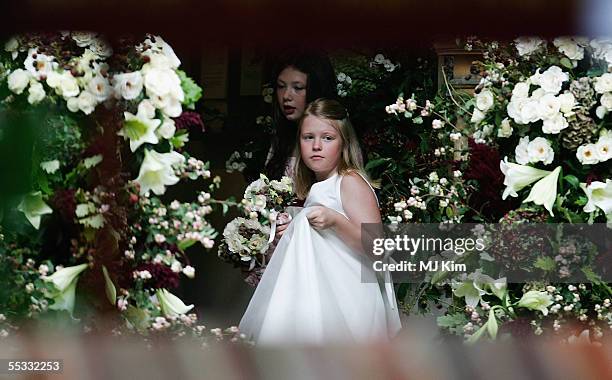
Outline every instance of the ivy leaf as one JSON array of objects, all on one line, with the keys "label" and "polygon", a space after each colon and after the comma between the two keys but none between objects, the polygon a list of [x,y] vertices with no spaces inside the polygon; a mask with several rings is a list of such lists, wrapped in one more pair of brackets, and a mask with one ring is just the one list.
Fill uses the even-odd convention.
[{"label": "ivy leaf", "polygon": [[147,126],[139,120],[129,120],[124,122],[123,130],[125,135],[131,140],[138,140],[147,133]]}]

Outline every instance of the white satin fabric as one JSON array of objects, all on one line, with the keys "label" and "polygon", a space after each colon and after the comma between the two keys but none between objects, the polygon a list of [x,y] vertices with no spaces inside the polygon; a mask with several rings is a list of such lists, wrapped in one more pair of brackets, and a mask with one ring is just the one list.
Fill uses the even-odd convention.
[{"label": "white satin fabric", "polygon": [[259,345],[313,344],[367,342],[386,340],[397,333],[401,326],[392,284],[384,284],[385,279],[389,280],[388,274],[377,274],[372,270],[371,261],[351,249],[330,229],[319,231],[312,228],[306,217],[311,206],[320,205],[331,208],[346,216],[340,196],[340,184],[343,176],[335,175],[313,185],[306,200],[304,209],[295,216],[278,244],[258,286],[240,323],[240,330]]}]

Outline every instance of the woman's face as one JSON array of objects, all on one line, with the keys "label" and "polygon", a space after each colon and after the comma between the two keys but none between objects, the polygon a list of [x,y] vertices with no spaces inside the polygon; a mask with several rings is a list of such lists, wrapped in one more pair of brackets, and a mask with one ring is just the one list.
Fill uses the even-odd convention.
[{"label": "woman's face", "polygon": [[329,121],[309,115],[302,121],[300,132],[300,147],[301,157],[307,167],[313,171],[317,180],[323,180],[329,177],[336,172],[340,161],[340,157],[342,153],[343,145],[342,139],[337,130],[331,125]]},{"label": "woman's face", "polygon": [[300,119],[306,107],[306,96],[307,74],[304,73],[291,66],[289,66],[282,70],[277,79],[276,88],[277,101],[283,114],[288,120],[295,121]]}]

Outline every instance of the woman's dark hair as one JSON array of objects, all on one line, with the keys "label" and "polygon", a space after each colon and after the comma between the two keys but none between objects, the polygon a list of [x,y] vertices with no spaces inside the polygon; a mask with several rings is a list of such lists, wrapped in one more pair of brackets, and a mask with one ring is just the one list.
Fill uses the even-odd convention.
[{"label": "woman's dark hair", "polygon": [[281,110],[276,97],[276,90],[277,78],[285,68],[292,67],[307,75],[306,94],[306,102],[309,103],[318,98],[337,98],[336,75],[328,56],[321,51],[286,51],[275,63],[271,78],[275,92],[273,102],[273,122],[276,130],[271,143],[273,155],[265,167],[265,171],[269,178],[279,178],[284,175],[286,164],[288,159],[292,153],[296,142],[297,122],[287,120]]}]

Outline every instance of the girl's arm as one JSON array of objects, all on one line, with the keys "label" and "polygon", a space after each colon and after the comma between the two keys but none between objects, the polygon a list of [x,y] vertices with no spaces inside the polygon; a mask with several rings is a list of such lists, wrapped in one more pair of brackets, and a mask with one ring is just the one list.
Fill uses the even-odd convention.
[{"label": "girl's arm", "polygon": [[372,190],[362,177],[355,173],[343,177],[341,184],[341,194],[343,207],[348,217],[348,219],[341,214],[331,209],[322,206],[318,207],[309,213],[308,218],[312,226],[317,229],[333,228],[342,240],[353,249],[363,253],[363,248],[361,238],[361,223],[381,223],[380,211],[377,204],[375,196]]}]

